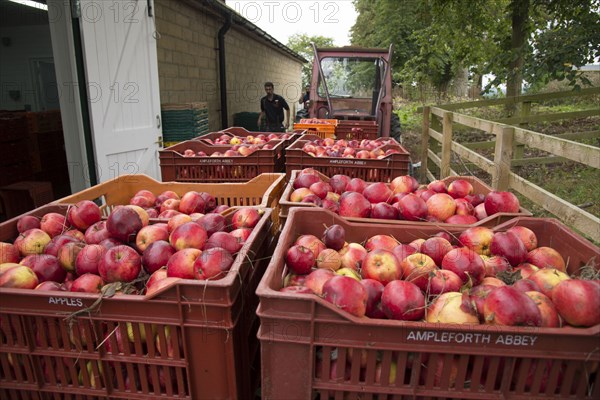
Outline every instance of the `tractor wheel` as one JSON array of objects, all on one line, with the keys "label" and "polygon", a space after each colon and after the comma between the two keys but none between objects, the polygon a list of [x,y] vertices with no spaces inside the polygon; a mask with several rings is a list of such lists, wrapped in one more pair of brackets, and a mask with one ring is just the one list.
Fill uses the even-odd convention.
[{"label": "tractor wheel", "polygon": [[390,137],[396,140],[401,143],[401,125],[399,117],[396,113],[392,112],[391,114],[390,123]]}]

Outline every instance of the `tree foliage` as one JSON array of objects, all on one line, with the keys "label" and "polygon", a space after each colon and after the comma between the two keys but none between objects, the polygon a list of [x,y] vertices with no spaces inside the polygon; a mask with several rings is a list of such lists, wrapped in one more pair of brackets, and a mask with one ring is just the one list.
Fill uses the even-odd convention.
[{"label": "tree foliage", "polygon": [[353,0],[359,16],[352,30],[352,44],[382,47],[394,42],[395,54],[393,61],[394,77],[410,82],[430,83],[441,90],[450,82],[460,68],[468,67],[472,75],[492,74],[495,78],[490,85],[495,86],[508,83],[508,94],[518,94],[523,80],[534,86],[544,84],[551,80],[566,80],[575,87],[586,81],[575,68],[596,61],[600,55],[600,0],[431,0],[409,1],[381,0]]},{"label": "tree foliage", "polygon": [[312,62],[314,57],[314,53],[312,43],[313,43],[318,47],[332,47],[334,43],[332,38],[321,36],[309,36],[305,34],[294,34],[288,38],[287,48],[288,47],[303,57],[308,61],[302,68],[302,80],[303,86],[311,83],[312,69]]}]

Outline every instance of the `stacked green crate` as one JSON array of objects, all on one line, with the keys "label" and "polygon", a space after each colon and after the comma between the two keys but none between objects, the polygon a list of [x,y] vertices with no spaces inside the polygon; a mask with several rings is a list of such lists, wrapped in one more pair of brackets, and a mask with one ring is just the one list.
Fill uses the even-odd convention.
[{"label": "stacked green crate", "polygon": [[178,142],[195,138],[195,137],[204,135],[209,132],[208,117],[208,112],[207,103],[196,103],[170,104],[163,104],[161,109],[163,132],[163,138],[164,142]]}]

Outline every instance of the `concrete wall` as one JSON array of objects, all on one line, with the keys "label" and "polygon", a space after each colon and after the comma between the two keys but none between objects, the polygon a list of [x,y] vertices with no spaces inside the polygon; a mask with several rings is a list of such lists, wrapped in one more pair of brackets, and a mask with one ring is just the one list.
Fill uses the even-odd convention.
[{"label": "concrete wall", "polygon": [[[211,15],[200,9],[179,1],[167,0],[155,0],[155,8],[157,29],[161,36],[157,48],[161,103],[180,103],[202,101],[208,102],[210,131],[218,130],[221,126],[219,77],[218,70],[217,35],[222,23],[221,18]],[[229,127],[233,124],[233,114],[245,111],[256,112],[260,110],[260,97],[264,96],[263,82],[270,81],[275,82],[275,92],[285,97],[292,108],[299,98],[301,86],[301,63],[270,46],[263,40],[234,25],[225,35],[228,112]]]}]

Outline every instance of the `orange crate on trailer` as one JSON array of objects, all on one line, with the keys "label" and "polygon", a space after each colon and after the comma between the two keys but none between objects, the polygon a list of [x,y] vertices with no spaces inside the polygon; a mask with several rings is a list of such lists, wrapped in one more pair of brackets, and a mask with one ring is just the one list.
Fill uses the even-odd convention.
[{"label": "orange crate on trailer", "polygon": [[[258,301],[255,291],[267,264],[271,210],[267,208],[242,249],[238,253],[229,273],[223,279],[206,281],[179,279],[149,296],[118,294],[100,299],[98,294],[0,288],[0,393],[10,393],[16,390],[39,393],[44,398],[63,396],[84,396],[88,398],[133,399],[199,399],[218,398],[245,399],[255,393],[259,383],[259,343],[256,336],[259,321],[255,313]],[[0,224],[0,241],[11,241],[18,235],[16,218]],[[65,213],[69,205],[47,205],[27,214],[39,217],[50,212]],[[228,222],[234,213],[225,214]]]},{"label": "orange crate on trailer", "polygon": [[[274,173],[283,172],[285,163],[283,140],[272,140],[274,147],[270,149],[259,149],[246,156],[210,156],[216,152],[223,153],[230,149],[229,145],[224,146],[210,145],[201,141],[189,140],[159,151],[159,157],[162,179],[164,181],[191,182],[244,182],[263,173]],[[189,149],[196,154],[201,151],[207,154],[207,156],[184,157],[183,152]]]},{"label": "orange crate on trailer", "polygon": [[294,123],[294,130],[305,130],[309,133],[314,134],[322,138],[335,138],[336,134],[336,127],[338,123],[338,119],[318,119],[319,123],[314,122],[314,119],[301,119],[299,123]]},{"label": "orange crate on trailer", "polygon": [[377,139],[379,127],[376,121],[343,120],[339,120],[336,130],[336,138],[339,139],[353,140],[372,139]]},{"label": "orange crate on trailer", "polygon": [[[436,226],[445,229],[449,227],[459,227],[464,228],[472,226],[477,226],[494,227],[515,217],[528,216],[533,215],[526,209],[521,207],[518,213],[497,213],[487,217],[473,224],[468,225],[462,224],[451,224],[435,222],[428,222],[397,220],[390,220],[366,218],[358,218],[352,217],[344,218],[350,221],[372,223],[395,224],[417,224],[420,226]],[[293,202],[289,198],[294,189],[293,187],[294,181],[300,172],[299,170],[293,170],[289,181],[285,187],[279,202],[279,224],[283,226],[292,207],[319,207],[311,203]],[[441,180],[448,186],[452,182],[459,179],[466,180],[471,183],[475,194],[481,194],[485,195],[491,192],[493,189],[479,179],[473,176],[452,176]],[[328,182],[330,178],[322,173],[318,173],[323,181]]]},{"label": "orange crate on trailer", "polygon": [[[261,342],[262,384],[262,399],[357,398],[446,398],[499,399],[560,398],[596,399],[600,397],[599,351],[600,325],[588,328],[543,328],[445,324],[357,318],[315,295],[280,292],[287,269],[284,263],[286,251],[300,235],[309,234],[321,237],[326,226],[338,224],[345,228],[346,241],[360,243],[374,235],[385,233],[404,243],[420,238],[430,237],[440,231],[438,227],[353,223],[320,209],[293,208],[266,272],[257,290],[261,302],[257,312],[261,320],[258,336]],[[494,231],[504,231],[514,225],[529,227],[537,234],[540,246],[552,246],[568,261],[568,272],[575,275],[583,265],[592,265],[599,269],[600,249],[574,233],[556,220],[520,217],[496,227]],[[456,236],[463,230],[452,228],[447,231]]]},{"label": "orange crate on trailer", "polygon": [[299,170],[310,167],[328,176],[339,174],[360,178],[366,181],[373,181],[389,182],[396,176],[409,174],[410,155],[408,151],[400,145],[394,144],[389,144],[378,147],[384,151],[396,149],[397,153],[390,154],[380,159],[367,159],[336,157],[314,157],[303,150],[304,145],[310,142],[301,138],[287,148],[286,149],[286,175],[290,178],[292,170]]}]

